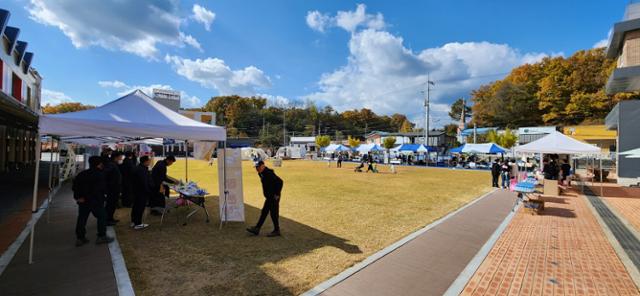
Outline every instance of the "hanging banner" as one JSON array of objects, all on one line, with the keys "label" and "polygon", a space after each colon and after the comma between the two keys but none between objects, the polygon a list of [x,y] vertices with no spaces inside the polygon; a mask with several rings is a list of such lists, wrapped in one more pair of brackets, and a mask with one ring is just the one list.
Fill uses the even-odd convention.
[{"label": "hanging banner", "polygon": [[[242,175],[242,170],[241,149],[234,149],[229,148],[225,149],[218,149],[218,166],[219,186],[220,190],[219,195],[220,217],[222,222],[232,221],[241,222],[245,222],[244,209]],[[227,192],[225,200],[225,191]]]}]

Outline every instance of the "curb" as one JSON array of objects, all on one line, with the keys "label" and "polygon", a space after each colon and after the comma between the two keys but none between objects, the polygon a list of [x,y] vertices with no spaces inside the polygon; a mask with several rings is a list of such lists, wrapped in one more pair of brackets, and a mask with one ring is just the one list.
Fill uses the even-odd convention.
[{"label": "curb", "polygon": [[461,207],[453,211],[418,230],[408,235],[394,243],[368,257],[364,260],[347,269],[335,276],[323,282],[311,289],[301,294],[301,296],[315,296],[320,294],[335,285],[343,281],[364,268],[380,259],[429,230],[440,224],[446,220],[495,192],[498,189],[494,189],[469,202]]},{"label": "curb", "polygon": [[[591,212],[595,217],[597,221],[604,233],[607,239],[614,250],[616,254],[625,267],[630,276],[637,287],[640,287],[640,271],[636,267],[611,230],[591,203],[586,194],[580,194],[580,196],[584,201],[587,205]],[[602,199],[606,207],[613,212],[613,214],[620,218],[619,214],[615,211]],[[622,223],[627,227],[626,220],[621,219]],[[636,233],[634,229],[630,227],[630,231],[635,235]],[[595,196],[593,197],[600,198]]]},{"label": "curb", "polygon": [[464,288],[493,248],[495,244],[510,223],[521,207],[522,203],[519,203],[505,218],[501,224],[497,228],[478,252],[471,260],[465,268],[447,290],[443,295],[451,296],[458,295],[463,292]]},{"label": "curb", "polygon": [[123,296],[133,296],[135,295],[130,278],[122,252],[119,243],[117,239],[116,233],[113,227],[107,227],[107,235],[108,235],[114,238],[114,241],[108,245],[114,273],[118,290],[118,295]]}]

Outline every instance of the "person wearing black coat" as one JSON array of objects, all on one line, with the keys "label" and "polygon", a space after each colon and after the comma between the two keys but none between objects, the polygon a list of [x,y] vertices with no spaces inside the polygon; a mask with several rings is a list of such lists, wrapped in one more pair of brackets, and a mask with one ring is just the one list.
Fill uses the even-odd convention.
[{"label": "person wearing black coat", "polygon": [[133,171],[136,165],[133,152],[128,151],[124,153],[124,158],[122,162],[123,163],[119,165],[119,169],[122,177],[122,182],[121,199],[123,207],[131,207],[133,202],[132,189],[132,179]]},{"label": "person wearing black coat", "polygon": [[255,227],[247,228],[247,231],[255,235],[259,235],[260,229],[264,223],[268,214],[270,214],[274,227],[273,231],[266,236],[271,237],[280,236],[279,219],[279,205],[283,183],[282,179],[277,176],[273,170],[266,167],[263,161],[258,161],[255,166],[257,172],[261,180],[263,193],[265,200],[259,220]]},{"label": "person wearing black coat", "polygon": [[115,213],[122,188],[122,177],[118,165],[120,161],[122,161],[123,157],[122,153],[115,151],[112,152],[110,157],[103,156],[104,173],[106,177],[107,187],[107,196],[105,210],[106,208],[107,220],[107,225],[111,226],[116,224],[119,221],[114,218]]},{"label": "person wearing black coat", "polygon": [[499,178],[501,171],[501,166],[498,159],[496,159],[493,163],[491,167],[492,181],[492,186],[498,188],[499,186]]},{"label": "person wearing black coat", "polygon": [[149,205],[151,209],[151,213],[158,215],[161,215],[165,208],[165,198],[169,196],[169,187],[162,182],[175,183],[173,179],[169,178],[167,174],[167,168],[173,164],[176,160],[173,155],[169,155],[163,160],[157,162],[154,166],[152,170],[152,176],[154,191],[150,201],[149,200]]},{"label": "person wearing black coat", "polygon": [[131,213],[132,227],[137,230],[144,229],[150,225],[142,223],[142,217],[150,196],[152,195],[154,188],[149,168],[151,164],[151,159],[147,156],[142,156],[140,159],[140,164],[134,168],[132,177],[133,203]]},{"label": "person wearing black coat", "polygon": [[81,246],[90,241],[86,237],[86,225],[89,215],[92,214],[97,220],[97,244],[112,242],[114,239],[106,235],[106,214],[104,205],[107,192],[106,181],[103,169],[102,159],[96,155],[89,158],[90,168],[81,172],[74,178],[72,186],[73,196],[78,206],[78,214],[75,232],[77,237],[76,246]]}]

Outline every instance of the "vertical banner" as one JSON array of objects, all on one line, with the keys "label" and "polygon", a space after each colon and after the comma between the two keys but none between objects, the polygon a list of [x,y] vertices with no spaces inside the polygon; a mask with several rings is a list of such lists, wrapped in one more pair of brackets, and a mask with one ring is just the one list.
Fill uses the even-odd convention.
[{"label": "vertical banner", "polygon": [[[222,222],[233,221],[241,222],[245,221],[244,212],[242,173],[241,149],[228,149],[218,149],[218,166],[219,186],[220,190],[219,194],[220,218]],[[225,201],[225,190],[227,193]]]}]

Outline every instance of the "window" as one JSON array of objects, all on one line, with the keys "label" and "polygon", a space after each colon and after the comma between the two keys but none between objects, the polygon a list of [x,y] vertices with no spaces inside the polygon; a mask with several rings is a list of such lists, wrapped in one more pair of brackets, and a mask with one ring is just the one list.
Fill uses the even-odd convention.
[{"label": "window", "polygon": [[0,60],[0,91],[4,90],[3,89],[4,75],[4,65],[2,60]]},{"label": "window", "polygon": [[31,89],[30,87],[26,87],[26,104],[29,108],[34,109],[35,109],[33,105],[32,98]]},{"label": "window", "polygon": [[12,75],[12,96],[19,101],[22,101],[22,81],[14,72]]}]

